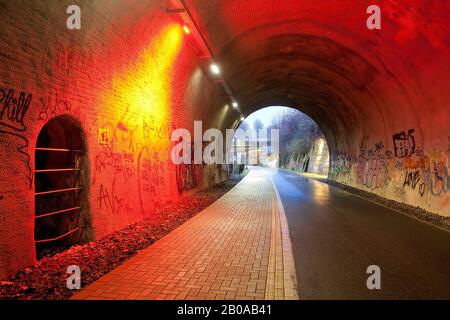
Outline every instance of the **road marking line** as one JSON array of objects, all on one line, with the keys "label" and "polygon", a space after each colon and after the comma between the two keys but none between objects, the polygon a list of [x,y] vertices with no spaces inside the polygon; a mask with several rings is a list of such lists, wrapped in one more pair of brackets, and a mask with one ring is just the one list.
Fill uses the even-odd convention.
[{"label": "road marking line", "polygon": [[286,300],[299,300],[296,271],[292,248],[292,244],[290,239],[289,228],[287,221],[286,214],[279,194],[275,184],[271,176],[269,178],[272,184],[275,196],[275,200],[278,205],[276,208],[276,212],[279,219],[279,228],[281,229],[282,249],[282,253],[284,276],[284,295]]}]

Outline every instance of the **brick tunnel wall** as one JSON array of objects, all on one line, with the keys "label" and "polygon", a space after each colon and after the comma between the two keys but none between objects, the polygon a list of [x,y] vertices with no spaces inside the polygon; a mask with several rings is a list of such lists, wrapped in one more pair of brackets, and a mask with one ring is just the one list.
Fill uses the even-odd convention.
[{"label": "brick tunnel wall", "polygon": [[[373,1],[369,0],[260,0],[216,1],[186,0],[200,22],[210,44],[219,54],[224,76],[234,89],[236,96],[246,115],[266,106],[281,105],[296,108],[314,119],[324,132],[330,151],[330,179],[391,199],[424,209],[441,216],[450,217],[450,121],[449,104],[450,62],[449,47],[450,21],[449,17],[450,5],[448,1],[428,0]],[[376,4],[381,8],[381,30],[371,30],[366,26],[368,6]]]},{"label": "brick tunnel wall", "polygon": [[169,158],[171,130],[175,128],[192,128],[194,120],[204,120],[204,126],[214,126],[231,116],[231,109],[223,99],[217,86],[209,79],[198,65],[196,48],[190,42],[177,21],[162,9],[165,1],[76,1],[82,9],[82,29],[70,31],[66,27],[66,9],[73,1],[24,1],[9,0],[0,2],[0,125],[0,235],[0,276],[4,276],[35,262],[34,227],[34,150],[39,132],[49,120],[61,115],[68,115],[79,123],[86,138],[88,162],[88,204],[93,230],[93,239],[97,239],[136,221],[154,215],[155,209],[177,200],[180,194],[213,184],[225,178],[225,173],[217,166],[196,166],[192,169],[173,165]]},{"label": "brick tunnel wall", "polygon": [[[217,167],[176,168],[168,161],[170,129],[180,127],[191,129],[193,120],[204,120],[204,127],[231,128],[237,119],[217,88],[198,65],[197,53],[173,16],[165,12],[166,1],[76,1],[82,7],[82,30],[70,31],[66,29],[66,9],[73,1],[2,0],[0,4],[0,223],[0,277],[34,262],[34,149],[41,127],[59,115],[69,115],[79,123],[87,138],[89,170],[89,209],[95,239],[133,222],[152,215],[154,208],[175,200],[181,194],[224,178]],[[316,0],[255,0],[221,1],[187,0],[217,56],[223,72],[245,114],[270,105],[283,105],[297,108],[312,117],[323,129],[330,151],[330,177],[340,182],[446,216],[450,216],[450,183],[449,80],[448,3],[441,1],[379,1],[383,11],[383,30],[375,31],[366,29],[366,9],[373,1],[324,0],[318,6]],[[198,175],[195,187],[183,174],[196,171]]]}]

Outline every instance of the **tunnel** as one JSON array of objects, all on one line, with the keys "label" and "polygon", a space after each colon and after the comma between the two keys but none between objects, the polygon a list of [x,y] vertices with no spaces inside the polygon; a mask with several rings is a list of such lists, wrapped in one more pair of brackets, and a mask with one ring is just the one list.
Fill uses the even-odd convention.
[{"label": "tunnel", "polygon": [[[153,219],[157,208],[176,203],[182,197],[225,180],[228,173],[225,165],[176,165],[170,161],[171,133],[180,127],[194,132],[194,121],[202,121],[203,129],[216,128],[222,131],[238,127],[245,117],[258,110],[276,105],[294,108],[311,117],[322,128],[330,153],[328,180],[391,200],[423,209],[439,219],[450,218],[450,132],[449,3],[440,1],[264,0],[184,0],[74,1],[81,10],[80,27],[71,27],[76,11],[67,10],[73,1],[26,1],[4,0],[0,2],[0,168],[0,276],[7,276],[35,262],[40,249],[36,241],[53,239],[72,231],[76,233],[66,241],[68,245],[99,239],[143,219]],[[58,152],[42,148],[65,149],[73,157],[76,150],[83,150],[82,186],[86,188],[77,200],[67,200],[67,205],[43,209],[36,196],[42,183],[57,188],[73,188],[72,178],[41,178],[39,171],[56,167],[43,167],[42,152],[47,152],[47,160]],[[76,222],[64,221],[42,234],[35,215],[77,209]],[[41,131],[46,125],[62,121],[52,129],[60,139],[69,130],[71,139],[82,137],[77,146],[41,144]],[[368,9],[375,1],[381,10],[381,28],[369,28],[367,21],[372,14]]]},{"label": "tunnel", "polygon": [[86,148],[84,135],[81,128],[74,119],[67,116],[59,116],[49,121],[41,130],[38,137],[35,150],[35,174],[34,178],[35,192],[35,232],[36,256],[41,258],[49,247],[67,248],[74,244],[80,243],[89,239],[90,225],[88,191],[89,193],[88,176],[89,165],[86,160]]}]

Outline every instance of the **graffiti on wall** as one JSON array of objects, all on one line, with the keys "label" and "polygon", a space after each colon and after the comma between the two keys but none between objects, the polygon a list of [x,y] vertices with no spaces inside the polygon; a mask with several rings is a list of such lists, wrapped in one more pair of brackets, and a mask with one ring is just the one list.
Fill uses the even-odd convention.
[{"label": "graffiti on wall", "polygon": [[109,130],[107,129],[102,128],[98,128],[98,130],[97,141],[99,145],[109,145],[110,135]]},{"label": "graffiti on wall", "polygon": [[109,148],[105,148],[94,157],[94,170],[93,174],[92,183],[95,184],[98,176],[105,172],[106,170],[107,174],[112,174],[115,176],[119,174],[123,175],[123,179],[127,182],[131,177],[135,175],[134,158],[134,154],[125,152],[114,152]]},{"label": "graffiti on wall", "polygon": [[199,165],[191,164],[180,164],[176,166],[176,175],[178,191],[181,193],[181,192],[193,189],[193,188],[197,187],[198,183],[198,174],[196,168]]},{"label": "graffiti on wall", "polygon": [[437,197],[445,193],[449,190],[450,184],[448,174],[448,157],[445,153],[437,152],[433,152],[429,154],[425,154],[422,149],[416,145],[416,140],[414,136],[414,129],[409,129],[408,133],[404,132],[393,135],[395,155],[397,159],[396,168],[399,172],[399,174],[404,176],[403,185],[403,189],[407,188],[414,191],[417,190],[421,197],[428,193],[433,196]]},{"label": "graffiti on wall", "polygon": [[136,151],[141,145],[136,139],[138,128],[138,122],[139,114],[130,112],[128,107],[119,115],[117,122],[105,122],[100,126],[97,127],[97,140],[100,150],[93,157],[93,164],[92,185],[100,184],[98,191],[98,204],[100,209],[106,209],[106,211],[113,214],[122,213],[129,213],[133,212],[133,192],[132,188],[136,185],[136,180],[139,173],[139,164],[140,158],[136,159]]},{"label": "graffiti on wall", "polygon": [[[176,178],[178,190],[179,193],[189,190],[193,189],[198,186],[199,178],[199,168],[202,166],[194,164],[194,142],[191,145],[191,156],[192,158],[189,164],[183,164],[176,165]],[[182,154],[179,155],[182,156]]]},{"label": "graffiti on wall", "polygon": [[384,150],[384,146],[380,141],[372,149],[368,149],[363,143],[360,148],[360,153],[358,157],[356,173],[357,183],[365,186],[373,190],[384,187],[388,182],[388,171],[386,161],[386,153]]},{"label": "graffiti on wall", "polygon": [[155,117],[151,116],[148,116],[143,122],[143,136],[145,140],[150,140],[161,139],[169,137],[172,131],[172,125],[168,124],[166,125],[158,123],[158,122]]},{"label": "graffiti on wall", "polygon": [[415,169],[416,170],[407,170],[405,173],[405,177],[403,185],[404,189],[406,187],[412,188],[410,189],[415,190],[418,185],[418,189],[421,196],[423,196],[425,191],[425,183],[421,181],[421,173],[419,170]]},{"label": "graffiti on wall", "polygon": [[136,142],[135,134],[138,128],[138,119],[139,115],[135,113],[130,112],[128,108],[127,108],[115,126],[113,133],[114,141],[119,144],[127,148],[129,152],[135,153],[140,146]]},{"label": "graffiti on wall", "polygon": [[63,98],[63,96],[60,91],[54,90],[39,98],[39,102],[37,112],[37,116],[36,120],[44,123],[60,115],[65,114],[69,114],[79,121],[84,130],[87,135],[91,135],[94,134],[94,130],[97,126],[96,121],[97,118],[94,111],[88,113],[83,110],[83,108],[75,107],[73,105],[69,100]]},{"label": "graffiti on wall", "polygon": [[[164,121],[159,123],[154,116],[134,111],[128,106],[119,116],[117,122],[108,121],[101,123],[101,132],[108,131],[108,144],[99,144],[100,150],[94,157],[94,171],[92,179],[93,184],[100,182],[103,184],[103,196],[106,187],[111,191],[109,176],[114,177],[120,175],[124,188],[115,190],[115,195],[123,193],[125,198],[133,204],[133,208],[140,209],[141,213],[146,214],[172,200],[170,188],[175,188],[176,168],[169,161],[170,151],[169,146],[171,126]],[[130,192],[130,188],[135,188],[136,193]]]},{"label": "graffiti on wall", "polygon": [[23,132],[27,130],[27,127],[25,123],[25,117],[29,109],[32,99],[32,95],[21,92],[16,95],[15,89],[0,89],[0,134],[12,136],[22,141],[16,149],[18,153],[24,157],[23,160],[27,170],[26,178],[31,189],[33,178],[30,162],[31,158],[28,152],[28,148],[29,144],[28,139],[24,136]]},{"label": "graffiti on wall", "polygon": [[154,209],[164,204],[164,201],[168,201],[170,199],[167,188],[167,173],[170,172],[169,164],[162,160],[162,151],[151,150],[151,148],[144,146],[138,156],[137,173],[138,192],[141,211],[145,213]]},{"label": "graffiti on wall", "polygon": [[[130,180],[135,175],[134,162],[134,155],[126,152],[114,152],[109,148],[105,148],[94,157],[94,167],[92,179],[92,184],[95,185],[99,179],[102,183],[100,185],[98,197],[98,204],[100,209],[105,209],[108,214],[129,213],[133,211],[133,209],[128,198],[124,195],[124,190],[126,190]],[[99,178],[102,175],[103,179]]]},{"label": "graffiti on wall", "polygon": [[388,187],[397,198],[402,199],[416,192],[421,197],[429,196],[434,197],[444,196],[450,189],[449,167],[450,151],[450,139],[447,151],[437,151],[425,153],[417,141],[414,128],[392,134],[393,148],[386,148],[382,142],[375,143],[370,149],[362,142],[358,157],[354,157],[346,152],[335,152],[330,173],[330,177],[353,184],[352,176],[356,178],[354,182],[371,190],[376,190]]},{"label": "graffiti on wall", "polygon": [[105,209],[108,214],[113,215],[122,212],[128,213],[132,212],[132,209],[128,202],[124,197],[120,197],[116,194],[114,186],[115,186],[115,182],[113,182],[113,186],[111,192],[107,187],[102,184],[100,186],[98,200],[100,210],[101,209]]},{"label": "graffiti on wall", "polygon": [[399,174],[404,176],[403,185],[403,189],[408,188],[411,190],[417,190],[422,197],[424,195],[426,188],[426,171],[429,166],[429,158],[423,155],[422,149],[418,148],[413,153],[403,156],[403,153],[397,155],[397,157],[402,159],[396,163],[396,168],[400,171]]},{"label": "graffiti on wall", "polygon": [[414,154],[416,146],[414,134],[414,129],[410,129],[406,132],[404,131],[393,135],[394,153],[396,157],[401,158]]},{"label": "graffiti on wall", "polygon": [[450,178],[448,173],[448,169],[443,161],[438,161],[432,160],[430,163],[430,169],[428,178],[429,182],[430,191],[433,196],[439,196],[447,192],[450,188]]},{"label": "graffiti on wall", "polygon": [[415,190],[417,185],[419,185],[419,192],[422,197],[428,190],[432,196],[439,196],[445,193],[449,190],[450,184],[447,167],[444,160],[432,159],[428,156],[418,156],[416,155],[405,158],[403,163],[405,167],[403,167],[405,176],[404,187],[409,187]]},{"label": "graffiti on wall", "polygon": [[45,122],[61,114],[71,112],[71,106],[69,102],[60,98],[58,91],[55,91],[54,94],[49,94],[44,97],[39,97],[39,106],[37,118],[38,121],[43,121]]},{"label": "graffiti on wall", "polygon": [[17,97],[13,89],[8,90],[4,90],[0,89],[0,125],[7,127],[15,131],[25,131],[27,128],[24,122],[25,116],[30,106],[32,98],[32,94],[25,94],[24,92],[20,92]]}]

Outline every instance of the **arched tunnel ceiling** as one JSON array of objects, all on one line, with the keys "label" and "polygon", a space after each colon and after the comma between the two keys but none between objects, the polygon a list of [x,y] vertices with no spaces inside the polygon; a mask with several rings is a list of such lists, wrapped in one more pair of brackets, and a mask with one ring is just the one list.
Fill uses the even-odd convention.
[{"label": "arched tunnel ceiling", "polygon": [[[366,9],[374,1],[326,0],[235,0],[219,1],[186,0],[187,4],[223,70],[223,76],[231,88],[245,115],[262,107],[272,105],[285,105],[297,108],[315,119],[325,132],[331,148],[347,147],[356,141],[355,134],[362,138],[368,134],[362,128],[363,124],[376,123],[380,135],[387,139],[387,127],[391,127],[392,112],[402,112],[416,108],[405,88],[419,65],[434,63],[428,60],[430,52],[448,62],[448,40],[445,29],[448,13],[442,13],[442,4],[435,1],[379,1],[382,11],[382,30],[368,30],[366,26]],[[413,112],[408,114],[411,122],[421,122]],[[350,138],[348,131],[354,132]]]}]

